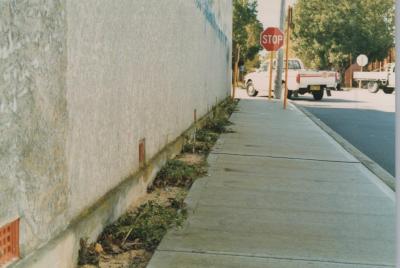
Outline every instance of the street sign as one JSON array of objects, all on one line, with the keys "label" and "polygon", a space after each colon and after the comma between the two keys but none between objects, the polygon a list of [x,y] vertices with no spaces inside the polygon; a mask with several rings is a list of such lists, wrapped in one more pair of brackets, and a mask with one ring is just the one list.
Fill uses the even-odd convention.
[{"label": "street sign", "polygon": [[268,51],[276,51],[282,47],[284,43],[284,35],[280,29],[275,27],[269,27],[261,33],[260,39],[260,43],[262,47],[263,47]]},{"label": "street sign", "polygon": [[[368,57],[366,55],[362,54],[358,56],[356,60],[358,65],[361,67],[361,72],[363,71],[363,67],[367,65],[368,63]],[[359,81],[359,88],[363,87],[362,86],[362,83],[360,79]]]},{"label": "street sign", "polygon": [[366,66],[368,63],[368,57],[366,55],[362,54],[358,56],[357,59],[357,64],[362,67]]}]

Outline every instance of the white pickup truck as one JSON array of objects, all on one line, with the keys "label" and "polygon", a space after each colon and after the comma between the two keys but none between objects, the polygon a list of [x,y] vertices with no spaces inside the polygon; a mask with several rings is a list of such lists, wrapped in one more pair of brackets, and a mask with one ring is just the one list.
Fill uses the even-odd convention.
[{"label": "white pickup truck", "polygon": [[367,82],[367,86],[368,90],[372,93],[377,93],[381,87],[385,94],[392,94],[395,89],[395,63],[391,63],[385,66],[384,71],[380,72],[354,72],[353,79],[355,80]]},{"label": "white pickup truck", "polygon": [[[339,80],[339,73],[332,71],[321,71],[305,70],[304,66],[301,60],[297,59],[289,59],[288,66],[289,71],[288,74],[288,98],[291,98],[293,94],[299,94],[303,95],[311,92],[315,100],[320,100],[323,98],[325,89],[327,92],[328,96],[330,96],[330,90],[336,90]],[[264,95],[268,95],[269,77],[269,64],[264,64],[261,68],[254,72],[250,73],[245,76],[244,81],[248,96],[256,96],[257,94]],[[282,86],[285,82],[285,70],[282,76]],[[273,83],[275,80],[276,72],[273,72]],[[274,61],[274,70],[276,66],[276,61]]]}]

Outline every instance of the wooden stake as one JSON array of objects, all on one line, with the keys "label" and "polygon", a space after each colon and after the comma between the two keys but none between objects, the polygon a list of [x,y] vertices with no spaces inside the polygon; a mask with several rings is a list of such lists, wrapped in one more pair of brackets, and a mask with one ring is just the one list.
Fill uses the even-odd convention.
[{"label": "wooden stake", "polygon": [[272,50],[270,53],[270,57],[269,74],[269,92],[268,99],[271,100],[272,96],[272,82],[273,66],[274,53]]},{"label": "wooden stake", "polygon": [[196,153],[195,148],[196,150],[197,136],[197,109],[194,109],[194,127],[193,140],[193,144],[192,153],[194,154]]},{"label": "wooden stake", "polygon": [[286,46],[286,56],[285,75],[285,83],[284,100],[284,104],[283,108],[286,109],[287,105],[288,86],[288,70],[289,52],[289,47],[290,41],[289,43],[290,37],[290,30],[292,18],[292,8],[290,5],[288,11],[287,25],[287,29]]},{"label": "wooden stake", "polygon": [[349,87],[352,88],[352,83],[353,67],[352,58],[352,54],[350,54],[350,60],[349,75]]},{"label": "wooden stake", "polygon": [[237,58],[235,63],[234,72],[234,81],[233,85],[234,84],[233,88],[232,99],[235,99],[236,88],[238,84],[237,80],[238,72],[238,68],[239,70],[238,66],[240,58],[240,50],[241,50],[240,46],[238,46],[237,53]]}]

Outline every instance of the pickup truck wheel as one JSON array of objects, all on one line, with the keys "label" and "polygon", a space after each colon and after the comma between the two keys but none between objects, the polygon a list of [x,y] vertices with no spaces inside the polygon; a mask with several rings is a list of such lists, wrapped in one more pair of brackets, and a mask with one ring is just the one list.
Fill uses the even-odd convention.
[{"label": "pickup truck wheel", "polygon": [[384,87],[386,88],[383,88],[384,93],[387,94],[392,94],[394,90],[394,88],[390,88]]},{"label": "pickup truck wheel", "polygon": [[379,86],[378,82],[368,82],[367,87],[369,92],[372,93],[377,93],[379,90]]},{"label": "pickup truck wheel", "polygon": [[248,96],[253,97],[257,95],[258,93],[256,89],[254,87],[252,82],[248,82],[246,87]]},{"label": "pickup truck wheel", "polygon": [[314,98],[314,100],[318,100],[316,101],[322,100],[322,99],[324,95],[324,89],[320,89],[319,91],[312,91],[312,94]]}]

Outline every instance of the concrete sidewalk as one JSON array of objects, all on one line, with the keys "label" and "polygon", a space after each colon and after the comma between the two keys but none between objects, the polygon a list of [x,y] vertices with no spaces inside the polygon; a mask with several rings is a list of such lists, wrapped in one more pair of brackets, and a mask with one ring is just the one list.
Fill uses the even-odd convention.
[{"label": "concrete sidewalk", "polygon": [[198,180],[191,189],[188,200],[190,210],[188,220],[183,229],[170,231],[159,246],[148,267],[152,268],[203,267],[269,267],[273,268],[312,267],[394,267],[395,257],[395,206],[394,193],[301,112],[291,105],[287,111],[282,110],[281,104],[262,100],[242,100],[239,105],[239,111],[233,114],[231,120],[234,124],[231,128],[236,132],[222,135],[209,158],[210,176]]}]

